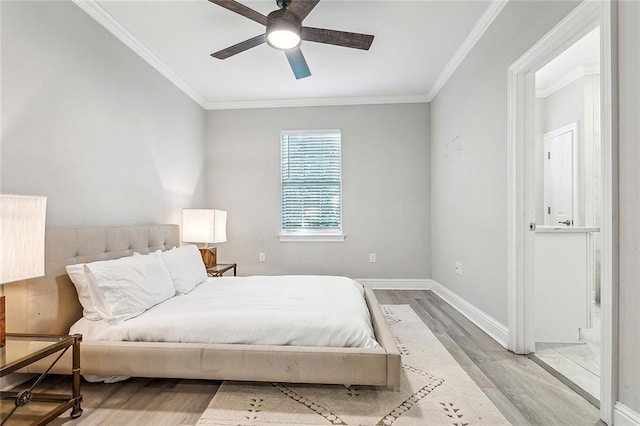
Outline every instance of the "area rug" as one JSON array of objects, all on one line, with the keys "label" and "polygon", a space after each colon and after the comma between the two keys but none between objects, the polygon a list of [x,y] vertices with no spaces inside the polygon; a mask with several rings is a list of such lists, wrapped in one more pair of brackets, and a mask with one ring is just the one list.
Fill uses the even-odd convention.
[{"label": "area rug", "polygon": [[400,390],[394,390],[367,386],[309,385],[274,383],[223,382],[197,424],[204,425],[364,425],[368,426],[387,425],[457,425],[505,425],[510,424],[408,305],[382,305],[383,311],[393,333],[402,356],[403,369]]}]

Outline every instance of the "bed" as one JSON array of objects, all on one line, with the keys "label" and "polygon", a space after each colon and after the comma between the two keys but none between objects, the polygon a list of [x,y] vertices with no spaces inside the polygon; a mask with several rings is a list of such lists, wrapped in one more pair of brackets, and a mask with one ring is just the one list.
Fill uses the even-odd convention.
[{"label": "bed", "polygon": [[[373,291],[365,285],[364,294],[378,347],[360,348],[319,346],[188,343],[121,341],[84,341],[81,350],[82,375],[204,379],[303,383],[352,384],[381,386],[399,388],[401,365],[400,354]],[[86,228],[47,228],[45,277],[5,285],[4,290],[7,300],[7,332],[42,334],[67,334],[71,326],[83,316],[76,290],[65,270],[67,265],[119,258],[139,253],[144,254],[160,250],[167,250],[179,245],[179,227],[175,225],[150,225],[146,226]],[[70,361],[63,361],[54,366],[53,373],[70,374]],[[50,365],[45,361],[31,366],[23,372],[40,373]]]}]

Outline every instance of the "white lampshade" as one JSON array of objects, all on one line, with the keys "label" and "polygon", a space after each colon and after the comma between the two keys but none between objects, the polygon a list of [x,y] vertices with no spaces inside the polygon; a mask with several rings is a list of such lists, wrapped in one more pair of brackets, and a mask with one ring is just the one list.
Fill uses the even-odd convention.
[{"label": "white lampshade", "polygon": [[226,223],[227,213],[226,211],[211,209],[183,209],[182,234],[182,241],[196,243],[219,243],[227,241],[226,230]]},{"label": "white lampshade", "polygon": [[46,197],[0,194],[0,283],[6,283],[43,276],[45,272],[45,231],[46,209]]}]

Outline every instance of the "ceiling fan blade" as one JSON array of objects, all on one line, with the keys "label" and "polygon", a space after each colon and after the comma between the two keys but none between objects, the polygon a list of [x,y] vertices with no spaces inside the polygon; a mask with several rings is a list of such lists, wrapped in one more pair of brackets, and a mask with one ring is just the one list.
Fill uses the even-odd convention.
[{"label": "ceiling fan blade", "polygon": [[302,39],[308,41],[329,44],[358,49],[368,50],[373,42],[374,36],[365,34],[347,32],[335,30],[306,27],[302,27]]},{"label": "ceiling fan blade", "polygon": [[285,53],[296,79],[299,79],[307,77],[311,75],[309,68],[300,48],[298,48],[287,50],[285,50]]},{"label": "ceiling fan blade", "polygon": [[286,10],[285,14],[285,18],[287,18],[291,15],[293,15],[297,18],[298,22],[302,22],[304,19],[312,10],[318,3],[321,0],[293,0]]},{"label": "ceiling fan blade", "polygon": [[211,54],[211,56],[222,60],[257,46],[266,42],[266,34],[262,34],[257,36]]},{"label": "ceiling fan blade", "polygon": [[267,17],[244,5],[233,0],[208,0],[211,2],[236,13],[248,18],[265,26],[268,24],[268,19]]}]

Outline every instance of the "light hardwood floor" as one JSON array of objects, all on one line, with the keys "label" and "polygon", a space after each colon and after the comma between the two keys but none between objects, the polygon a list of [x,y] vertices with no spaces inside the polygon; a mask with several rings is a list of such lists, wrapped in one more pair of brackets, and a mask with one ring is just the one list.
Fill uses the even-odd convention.
[{"label": "light hardwood floor", "polygon": [[599,419],[599,412],[596,408],[526,356],[514,354],[506,350],[478,328],[470,321],[432,292],[428,291],[375,291],[381,304],[409,304],[445,347],[511,423],[521,425],[605,425]]},{"label": "light hardwood floor", "polygon": [[[376,294],[382,304],[409,304],[458,362],[512,424],[522,425],[601,425],[598,410],[527,357],[508,352],[440,298],[429,291],[376,290]],[[221,383],[214,381],[171,379],[150,379],[137,378],[114,384],[83,383],[84,413],[78,420],[72,420],[66,414],[51,424],[104,425],[194,425]],[[68,378],[52,375],[39,385],[38,391],[54,392],[67,391]],[[24,414],[17,417],[17,411],[9,424],[27,424],[34,418]],[[32,414],[40,412],[44,407],[31,403],[27,407]],[[3,418],[11,406],[8,402],[2,402],[1,409]]]}]

